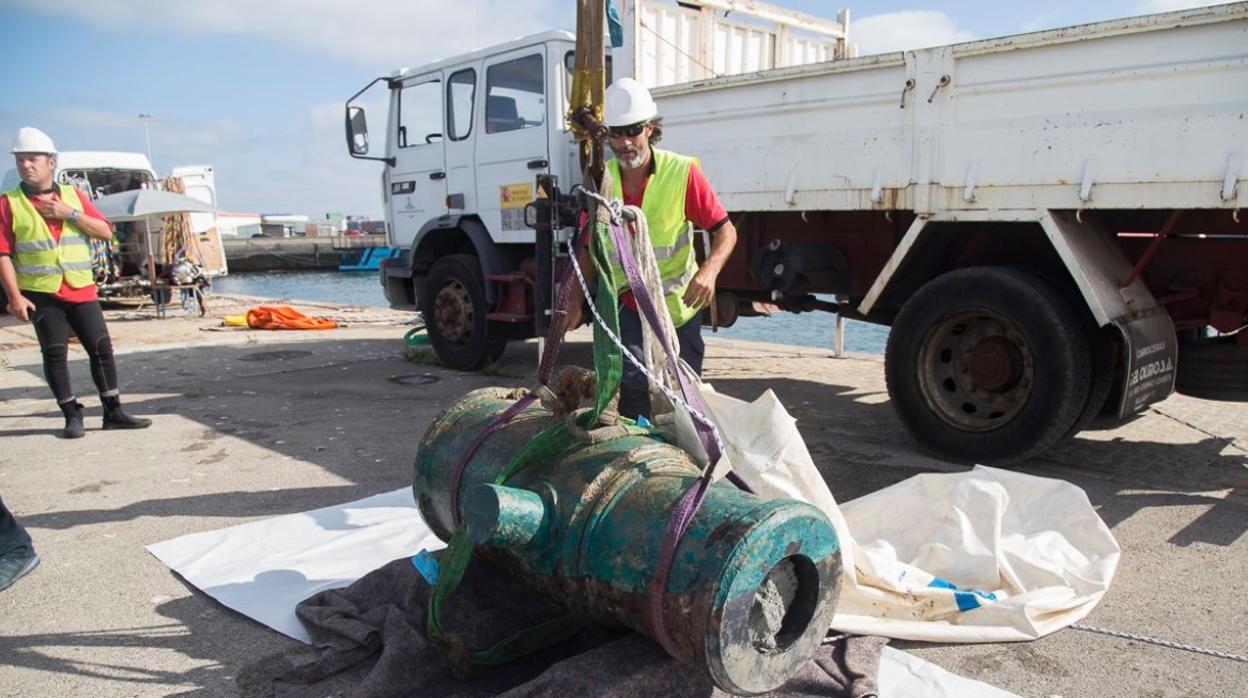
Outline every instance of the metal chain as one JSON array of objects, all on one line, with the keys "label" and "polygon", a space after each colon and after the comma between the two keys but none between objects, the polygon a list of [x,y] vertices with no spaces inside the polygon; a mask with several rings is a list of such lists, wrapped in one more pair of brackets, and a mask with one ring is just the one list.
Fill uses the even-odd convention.
[{"label": "metal chain", "polygon": [[578,189],[587,196],[606,208],[610,213],[611,222],[618,225],[623,223],[623,210],[625,206],[623,200],[618,199],[612,200],[579,184],[572,189]]},{"label": "metal chain", "polygon": [[1080,630],[1126,639],[1133,640],[1210,656],[1242,662],[1248,662],[1248,656],[1206,649],[1191,645],[1150,637],[1079,624],[1073,624],[1068,627]]},{"label": "metal chain", "polygon": [[[578,261],[573,255],[569,257],[585,298],[596,321],[608,336],[621,350],[622,355],[644,374],[651,383],[659,388],[672,402],[686,409],[692,417],[708,427],[721,453],[725,453],[726,449],[721,437],[717,425],[694,408],[650,372],[646,366],[636,358],[615,334],[610,329],[600,314],[592,298]],[[597,198],[601,197],[586,190],[586,194]]]},{"label": "metal chain", "polygon": [[826,637],[822,640],[821,645],[824,646],[830,645],[850,637],[850,634],[841,634],[836,636]]},{"label": "metal chain", "polygon": [[[1091,626],[1076,623],[1069,626],[1074,629],[1153,644],[1165,647],[1241,662],[1248,662],[1248,656],[1214,650],[1210,650],[1195,646],[1156,638]],[[822,639],[821,646],[830,645],[850,637],[849,633],[828,637]]]}]

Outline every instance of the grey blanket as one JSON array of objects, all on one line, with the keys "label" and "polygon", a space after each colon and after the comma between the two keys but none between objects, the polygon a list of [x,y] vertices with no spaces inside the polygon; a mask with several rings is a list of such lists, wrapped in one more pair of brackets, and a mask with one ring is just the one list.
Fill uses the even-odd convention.
[{"label": "grey blanket", "polygon": [[[336,696],[377,698],[417,696],[471,697],[500,695],[510,697],[588,695],[622,698],[656,695],[684,698],[725,696],[703,674],[669,657],[655,642],[641,635],[591,626],[565,642],[501,667],[478,669],[466,680],[456,680],[425,634],[425,616],[430,587],[405,557],[379,568],[348,587],[319,593],[300,603],[296,612],[311,635],[313,646],[272,655],[246,666],[237,677],[241,694],[246,697],[305,698]],[[474,558],[456,592],[442,606],[442,627],[459,635],[470,648],[486,648],[522,629],[561,614],[553,603],[498,573],[488,562]],[[875,696],[880,653],[886,638],[852,637],[823,647],[803,670],[771,697],[828,696],[855,698]]]}]

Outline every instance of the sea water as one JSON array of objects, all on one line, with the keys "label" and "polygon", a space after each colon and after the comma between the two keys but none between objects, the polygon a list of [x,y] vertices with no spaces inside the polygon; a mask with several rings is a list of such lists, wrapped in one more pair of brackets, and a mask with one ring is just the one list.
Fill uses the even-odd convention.
[{"label": "sea water", "polygon": [[[219,293],[249,295],[277,299],[313,301],[323,303],[376,307],[387,307],[377,272],[310,271],[306,272],[249,272],[234,273],[213,282],[213,290]],[[714,336],[808,347],[832,349],[834,345],[836,314],[824,312],[813,312],[798,314],[781,312],[767,317],[742,317],[730,328],[720,328]],[[888,336],[888,327],[853,320],[846,320],[844,346],[846,351],[882,355]],[[711,329],[704,326],[703,334],[711,335]]]}]

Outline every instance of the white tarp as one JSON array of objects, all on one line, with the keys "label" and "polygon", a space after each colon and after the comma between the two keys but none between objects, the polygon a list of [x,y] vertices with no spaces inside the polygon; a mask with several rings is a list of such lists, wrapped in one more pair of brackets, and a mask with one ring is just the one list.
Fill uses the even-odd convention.
[{"label": "white tarp", "polygon": [[[151,553],[201,590],[235,610],[306,644],[310,639],[294,613],[298,602],[325,589],[343,587],[382,565],[425,548],[435,550],[444,546],[422,522],[409,487],[344,504],[181,537],[146,547]],[[946,671],[922,658],[885,647],[881,656],[878,684],[886,698],[1011,698],[1014,694]]]},{"label": "white tarp", "polygon": [[702,396],[724,439],[726,460],[759,494],[768,497],[785,496],[812,503],[827,514],[841,541],[844,571],[842,592],[832,627],[839,632],[937,642],[1031,641],[1086,617],[1110,586],[1121,550],[1081,489],[1068,482],[980,466],[966,472],[921,474],[838,507],[815,466],[793,419],[769,389],[752,403],[718,393],[708,384],[700,384]]},{"label": "white tarp", "polygon": [[1107,590],[1121,554],[1118,544],[1081,489],[1068,482],[980,466],[963,473],[921,474],[841,506],[856,547],[856,583],[844,588],[833,625],[840,631],[936,642],[985,642],[1033,640],[1085,618]]},{"label": "white tarp", "polygon": [[419,516],[410,487],[343,504],[180,537],[146,547],[149,552],[192,584],[225,605],[303,643],[309,642],[308,634],[295,615],[295,606],[301,601],[320,591],[348,586],[363,575],[395,559],[411,556],[423,548],[434,550],[445,547]]},{"label": "white tarp", "polygon": [[877,684],[880,698],[1018,698],[1016,694],[994,687],[988,684],[952,673],[915,655],[885,646],[882,650]]}]

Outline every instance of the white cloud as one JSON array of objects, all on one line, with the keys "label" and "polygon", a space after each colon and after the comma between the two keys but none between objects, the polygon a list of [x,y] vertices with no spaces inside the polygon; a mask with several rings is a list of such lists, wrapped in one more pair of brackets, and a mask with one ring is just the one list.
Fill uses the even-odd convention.
[{"label": "white cloud", "polygon": [[1220,3],[1207,0],[1143,0],[1136,4],[1136,12],[1143,14],[1147,14],[1174,11],[1218,4]]},{"label": "white cloud", "polygon": [[958,27],[956,21],[944,12],[929,10],[910,10],[874,15],[855,20],[851,25],[851,40],[858,44],[859,56],[936,46],[972,40],[976,37],[970,32]]},{"label": "white cloud", "polygon": [[539,31],[573,24],[570,10],[557,0],[470,0],[466,2],[445,2],[438,0],[213,0],[209,2],[171,2],[167,0],[61,0],[53,4],[36,0],[18,0],[28,11],[72,17],[98,27],[114,30],[171,30],[193,35],[218,33],[251,36],[362,63],[390,68],[419,64]]},{"label": "white cloud", "polygon": [[[51,107],[38,109],[0,111],[0,133],[7,134],[22,126],[36,125],[50,134],[61,150],[108,150],[142,152],[146,149],[142,123],[132,111],[121,112],[95,108]],[[174,165],[188,164],[187,159],[202,159],[204,153],[218,153],[247,148],[246,129],[233,119],[199,120],[160,118],[149,121],[151,145],[158,171]]]}]

